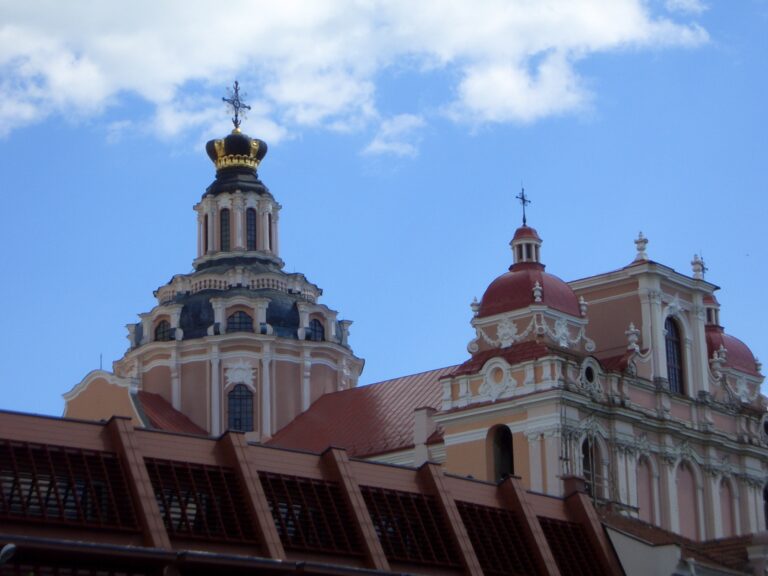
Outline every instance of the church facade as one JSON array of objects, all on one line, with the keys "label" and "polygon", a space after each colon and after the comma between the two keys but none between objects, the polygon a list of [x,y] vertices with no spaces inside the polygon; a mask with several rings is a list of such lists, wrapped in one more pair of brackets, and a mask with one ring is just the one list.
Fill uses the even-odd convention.
[{"label": "church facade", "polygon": [[245,432],[248,440],[279,447],[321,452],[330,446],[345,448],[350,456],[417,467],[428,461],[439,463],[446,472],[492,483],[516,475],[526,490],[556,497],[564,496],[567,477],[583,476],[593,500],[623,514],[698,541],[765,531],[765,487],[768,474],[768,440],[761,368],[747,346],[721,328],[715,285],[705,280],[703,262],[695,257],[690,277],[648,258],[645,237],[637,238],[635,260],[614,271],[567,283],[544,270],[541,236],[524,222],[511,241],[513,263],[471,306],[476,337],[468,344],[469,359],[459,365],[357,388],[364,361],[354,355],[348,340],[350,322],[319,302],[322,291],[301,273],[285,273],[279,250],[279,204],[256,173],[267,144],[244,135],[237,126],[229,136],[209,142],[206,148],[217,175],[197,205],[197,255],[192,273],[177,275],[156,291],[157,305],[128,327],[129,349],[110,371],[94,371],[65,395],[65,417],[105,421],[114,415],[130,417],[137,426],[217,437],[228,430]]}]

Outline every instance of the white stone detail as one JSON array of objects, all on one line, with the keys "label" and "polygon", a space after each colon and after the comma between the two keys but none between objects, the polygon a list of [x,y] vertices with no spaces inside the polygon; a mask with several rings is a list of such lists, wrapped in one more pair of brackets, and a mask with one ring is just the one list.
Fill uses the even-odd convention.
[{"label": "white stone detail", "polygon": [[225,371],[225,375],[228,386],[238,384],[244,384],[253,389],[254,369],[247,361],[240,360],[240,361],[227,368]]}]

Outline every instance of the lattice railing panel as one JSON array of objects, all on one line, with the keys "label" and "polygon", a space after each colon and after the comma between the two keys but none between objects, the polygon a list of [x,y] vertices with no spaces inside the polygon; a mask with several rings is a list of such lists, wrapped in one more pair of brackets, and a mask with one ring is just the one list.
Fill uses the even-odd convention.
[{"label": "lattice railing panel", "polygon": [[257,540],[252,519],[240,485],[234,471],[228,468],[146,458],[145,461],[162,517],[169,536],[236,542],[253,542]]},{"label": "lattice railing panel", "polygon": [[360,487],[379,539],[388,558],[393,561],[409,562],[442,567],[460,567],[459,555],[450,533],[450,529],[438,507],[436,500],[433,496],[369,487]]},{"label": "lattice railing panel", "polygon": [[68,567],[34,564],[15,564],[0,566],[0,576],[148,576],[149,573],[143,572],[120,570],[111,570],[95,568],[81,567]]},{"label": "lattice railing panel", "polygon": [[539,573],[535,567],[535,561],[530,552],[532,545],[524,530],[518,515],[513,511],[500,509],[463,502],[457,502],[457,506],[473,547],[485,574],[490,576],[519,575],[531,575]]},{"label": "lattice railing panel", "polygon": [[136,518],[127,483],[119,458],[112,453],[6,440],[0,440],[0,518],[123,530],[138,530]]},{"label": "lattice railing panel", "polygon": [[585,529],[581,524],[544,517],[538,518],[562,576],[599,576],[605,574],[603,567],[593,549]]},{"label": "lattice railing panel", "polygon": [[307,478],[261,472],[259,476],[279,535],[285,549],[358,556],[363,554],[357,530],[338,483]]}]

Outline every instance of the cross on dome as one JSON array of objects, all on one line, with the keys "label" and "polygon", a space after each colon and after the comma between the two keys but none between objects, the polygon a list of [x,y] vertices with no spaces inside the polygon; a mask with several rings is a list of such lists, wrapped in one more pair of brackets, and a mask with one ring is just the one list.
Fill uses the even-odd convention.
[{"label": "cross on dome", "polygon": [[523,212],[523,226],[527,226],[526,217],[526,206],[531,204],[531,202],[526,196],[524,187],[521,186],[521,191],[515,198],[519,200],[522,206]]},{"label": "cross on dome", "polygon": [[241,123],[241,118],[245,118],[245,110],[251,110],[251,106],[245,103],[240,96],[239,83],[236,79],[232,89],[227,88],[230,95],[228,99],[227,97],[222,97],[222,101],[226,103],[231,110],[233,111],[234,115],[232,119],[235,131],[238,131]]}]

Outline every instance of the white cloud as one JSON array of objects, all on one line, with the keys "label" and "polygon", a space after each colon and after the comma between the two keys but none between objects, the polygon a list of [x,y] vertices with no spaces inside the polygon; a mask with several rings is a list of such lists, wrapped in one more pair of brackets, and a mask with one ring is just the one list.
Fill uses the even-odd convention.
[{"label": "white cloud", "polygon": [[418,130],[426,124],[421,117],[410,114],[400,114],[381,122],[378,132],[375,137],[362,152],[369,155],[388,154],[404,157],[413,157],[417,155]]},{"label": "white cloud", "polygon": [[677,12],[696,15],[701,14],[710,8],[705,3],[700,0],[666,0],[665,7],[671,12]]},{"label": "white cloud", "polygon": [[[215,103],[222,88],[238,77],[256,105],[246,128],[257,127],[276,140],[308,126],[344,131],[359,130],[376,122],[384,114],[377,104],[377,85],[390,67],[404,65],[418,70],[446,69],[460,80],[442,103],[454,118],[475,122],[531,122],[547,116],[577,112],[589,104],[590,94],[578,72],[578,62],[594,54],[628,47],[647,48],[697,45],[707,40],[707,33],[695,23],[674,20],[655,13],[645,0],[496,0],[413,2],[402,0],[293,0],[273,1],[231,0],[223,10],[209,2],[136,0],[130,3],[42,0],[34,3],[0,0],[0,136],[54,113],[70,117],[97,115],[132,94],[154,106],[152,117],[132,120],[136,128],[151,123],[153,132],[166,137],[185,131],[206,132],[226,123]],[[667,0],[667,6],[685,18],[703,5],[698,0]],[[387,149],[386,125],[370,145]],[[416,118],[425,111],[411,110],[404,117]]]}]

